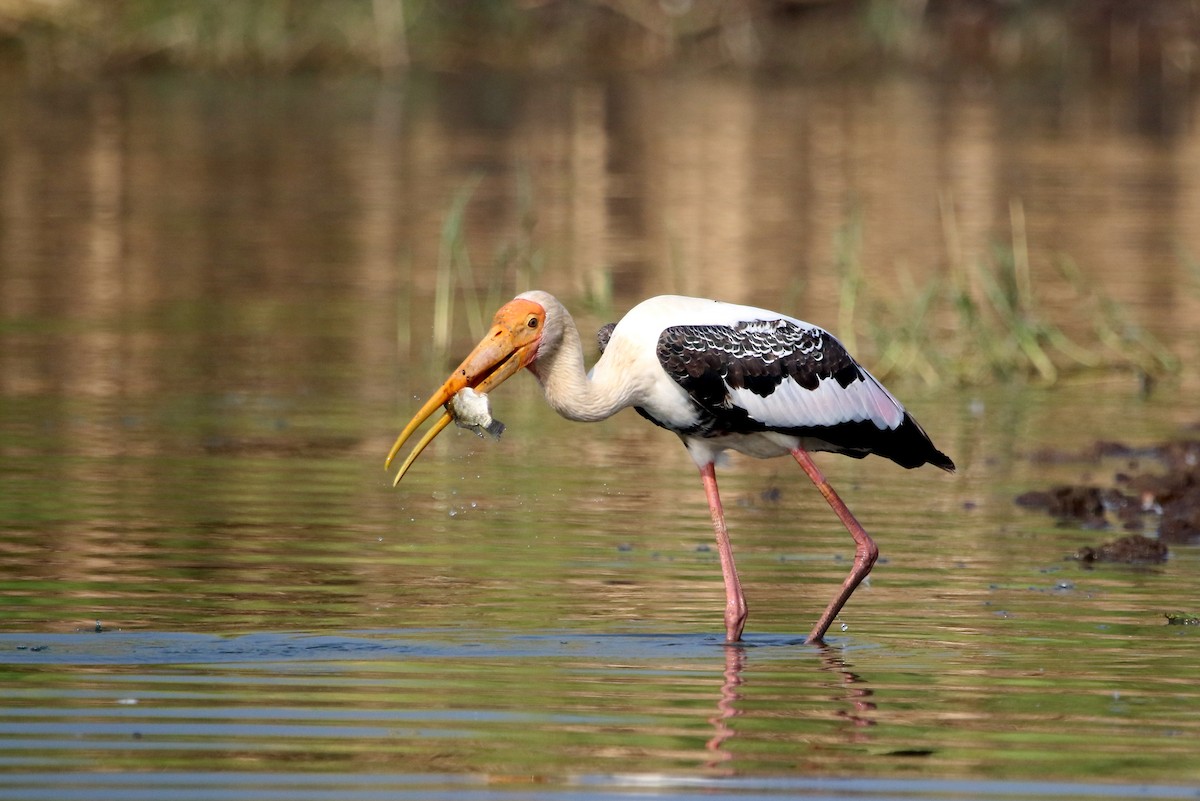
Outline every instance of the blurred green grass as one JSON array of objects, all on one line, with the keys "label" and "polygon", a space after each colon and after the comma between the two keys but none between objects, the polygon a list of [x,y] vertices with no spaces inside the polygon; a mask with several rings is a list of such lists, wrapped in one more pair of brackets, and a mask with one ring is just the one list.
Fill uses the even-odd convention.
[{"label": "blurred green grass", "polygon": [[519,70],[634,69],[682,63],[705,67],[729,65],[799,69],[823,73],[887,66],[957,68],[967,65],[999,69],[1152,71],[1169,75],[1195,75],[1200,69],[1200,6],[1183,0],[829,0],[236,0],[0,0],[0,70],[25,70],[39,74],[87,74],[163,68],[242,71],[458,69],[485,67]]},{"label": "blurred green grass", "polygon": [[[837,265],[840,281],[838,321],[841,335],[852,351],[857,351],[856,333],[866,331],[873,372],[882,379],[914,375],[929,385],[981,385],[1020,381],[1048,386],[1082,373],[1125,373],[1134,376],[1143,392],[1149,392],[1160,380],[1177,375],[1182,366],[1178,357],[1149,331],[1133,322],[1133,316],[1124,305],[1104,294],[1065,254],[1040,254],[1056,268],[1039,275],[1031,266],[1023,203],[1010,200],[1010,241],[994,243],[989,255],[968,262],[950,256],[948,272],[923,283],[902,274],[900,292],[874,289],[864,282],[859,247],[862,236],[860,219],[853,215],[839,234]],[[1044,288],[1051,284],[1066,288],[1071,303],[1051,305],[1043,302]],[[956,237],[954,218],[944,219],[949,241]]]},{"label": "blurred green grass", "polygon": [[[1009,241],[996,241],[988,254],[968,261],[950,255],[947,270],[922,281],[901,270],[898,289],[867,280],[861,253],[864,234],[862,216],[853,208],[836,235],[834,268],[838,277],[836,333],[850,351],[863,358],[880,380],[917,380],[929,386],[982,386],[1016,382],[1048,387],[1077,376],[1125,374],[1135,380],[1143,393],[1150,393],[1160,381],[1176,378],[1184,365],[1171,349],[1138,323],[1124,305],[1105,294],[1065,253],[1040,253],[1041,271],[1032,267],[1023,203],[1017,199],[1009,201]],[[479,181],[478,175],[459,189],[444,217],[436,285],[432,355],[437,363],[448,362],[455,312],[465,314],[473,340],[483,336],[491,312],[505,299],[535,284],[546,258],[534,241],[533,203],[525,186],[518,192],[519,224],[512,229],[493,258],[476,266],[471,259],[464,218]],[[611,294],[603,291],[569,298],[567,302],[591,316],[614,319]],[[943,220],[949,242],[957,239],[957,223],[946,206]],[[1069,298],[1068,302],[1046,303],[1047,287]]]}]

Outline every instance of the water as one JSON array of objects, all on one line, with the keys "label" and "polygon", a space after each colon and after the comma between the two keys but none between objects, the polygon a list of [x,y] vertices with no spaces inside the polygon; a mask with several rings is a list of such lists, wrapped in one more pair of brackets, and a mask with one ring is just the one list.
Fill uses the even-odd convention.
[{"label": "water", "polygon": [[[1068,555],[1121,533],[1082,530],[1012,504],[1017,493],[1155,467],[1087,456],[1097,438],[1146,444],[1186,435],[1193,424],[1198,296],[1187,255],[1195,255],[1196,135],[1185,126],[1151,125],[1118,90],[1086,86],[1068,98],[1011,88],[967,91],[910,79],[825,87],[713,77],[630,78],[610,84],[488,76],[382,85],[349,79],[237,82],[142,78],[89,90],[5,86],[0,138],[0,671],[0,798],[624,798],[637,796],[755,798],[1196,798],[1195,628],[1165,625],[1164,612],[1195,611],[1200,553],[1177,545],[1164,565],[1082,567]],[[836,328],[835,235],[854,207],[862,214],[868,280],[885,284],[934,275],[947,260],[938,198],[953,194],[964,254],[1006,239],[1010,197],[1022,198],[1037,275],[1062,252],[1184,359],[1184,373],[1146,396],[1126,371],[1094,372],[1049,389],[1017,384],[981,389],[889,382],[960,468],[956,476],[825,456],[819,463],[882,547],[882,559],[818,649],[801,641],[850,565],[851,541],[794,464],[737,460],[719,475],[751,613],[745,647],[722,645],[720,572],[699,480],[678,442],[629,413],[589,427],[556,419],[526,377],[512,380],[492,400],[508,431],[498,443],[451,429],[394,491],[381,463],[398,429],[474,339],[477,307],[505,299],[522,278],[562,295],[589,330],[653,291],[685,291],[778,307]],[[454,196],[474,185],[462,228],[478,280],[456,305],[446,354],[430,350],[443,223]],[[1070,312],[1074,297],[1048,277],[1047,312]]]}]

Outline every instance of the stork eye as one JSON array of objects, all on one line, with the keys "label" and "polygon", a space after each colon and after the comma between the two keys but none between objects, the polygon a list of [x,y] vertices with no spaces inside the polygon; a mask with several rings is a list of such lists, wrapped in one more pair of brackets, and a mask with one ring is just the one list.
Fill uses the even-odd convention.
[{"label": "stork eye", "polygon": [[534,317],[530,317],[527,322],[527,326],[532,329],[538,327],[538,318]]}]

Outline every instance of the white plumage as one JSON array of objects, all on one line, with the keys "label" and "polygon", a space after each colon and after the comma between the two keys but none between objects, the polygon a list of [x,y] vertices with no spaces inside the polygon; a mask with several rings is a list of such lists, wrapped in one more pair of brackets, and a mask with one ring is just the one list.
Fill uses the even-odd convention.
[{"label": "white plumage", "polygon": [[[798,445],[814,450],[834,450],[863,455],[862,448],[840,447],[837,437],[827,441],[840,424],[870,422],[880,434],[900,429],[907,417],[904,408],[871,374],[851,359],[839,341],[826,330],[807,322],[761,308],[679,296],[658,296],[639,303],[614,328],[603,353],[589,375],[593,383],[620,382],[631,389],[628,404],[639,408],[650,419],[690,440],[709,414],[721,430],[703,432],[704,443],[688,442],[689,450],[706,458],[725,447],[761,458],[785,454]],[[720,380],[724,397],[703,402],[687,390],[681,367],[673,370],[664,358],[660,344],[666,330],[683,328],[702,329],[706,352],[698,343],[691,355],[710,361],[711,380]],[[729,379],[739,361],[756,361],[765,380],[775,383],[769,391],[754,390]],[[824,361],[839,360],[855,377],[843,386],[833,375],[820,376],[812,388],[802,386],[794,373],[807,369],[815,377]]]}]

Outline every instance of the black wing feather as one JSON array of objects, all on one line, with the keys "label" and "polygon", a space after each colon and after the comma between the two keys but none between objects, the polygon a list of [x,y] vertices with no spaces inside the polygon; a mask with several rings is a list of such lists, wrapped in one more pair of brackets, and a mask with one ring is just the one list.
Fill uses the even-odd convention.
[{"label": "black wing feather", "polygon": [[[896,428],[880,428],[873,420],[856,420],[827,425],[779,427],[755,419],[732,399],[729,391],[743,388],[761,397],[767,397],[789,378],[801,387],[814,392],[824,381],[835,381],[843,390],[856,381],[873,381],[833,335],[817,327],[802,327],[788,320],[747,321],[734,326],[710,325],[666,327],[657,341],[657,356],[663,368],[693,399],[700,420],[696,425],[676,433],[692,436],[711,437],[735,433],[775,431],[828,444],[829,449],[859,458],[874,452],[908,468],[928,463],[953,471],[953,462],[933,445],[921,427],[906,411]],[[676,430],[639,409],[643,416],[664,427]]]}]

